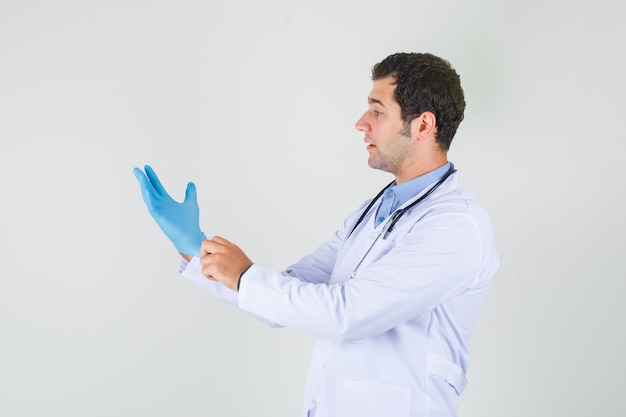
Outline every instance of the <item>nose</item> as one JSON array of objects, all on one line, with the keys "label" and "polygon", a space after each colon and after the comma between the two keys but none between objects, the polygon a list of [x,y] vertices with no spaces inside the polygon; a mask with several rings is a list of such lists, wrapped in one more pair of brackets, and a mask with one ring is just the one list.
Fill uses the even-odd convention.
[{"label": "nose", "polygon": [[370,130],[370,126],[367,120],[367,112],[365,112],[357,121],[355,125],[355,127],[358,131],[365,132],[369,131]]}]

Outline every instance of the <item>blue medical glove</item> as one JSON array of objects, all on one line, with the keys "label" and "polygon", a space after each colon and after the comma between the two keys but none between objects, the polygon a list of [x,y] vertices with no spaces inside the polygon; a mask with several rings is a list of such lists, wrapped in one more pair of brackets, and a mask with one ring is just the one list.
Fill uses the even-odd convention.
[{"label": "blue medical glove", "polygon": [[199,208],[197,202],[196,191],[194,183],[188,183],[183,203],[178,203],[171,198],[162,185],[157,176],[150,166],[145,165],[145,173],[136,167],[132,171],[140,183],[143,199],[147,206],[149,212],[161,229],[174,245],[179,252],[189,255],[199,257],[201,244],[204,238],[199,226]]}]

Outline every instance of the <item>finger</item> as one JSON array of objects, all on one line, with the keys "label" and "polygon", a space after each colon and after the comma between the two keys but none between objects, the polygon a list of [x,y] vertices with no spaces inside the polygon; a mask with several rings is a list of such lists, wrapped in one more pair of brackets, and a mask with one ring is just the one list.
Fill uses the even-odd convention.
[{"label": "finger", "polygon": [[189,182],[186,190],[184,203],[188,203],[189,202],[196,204],[197,204],[197,194],[196,190],[195,185],[193,182]]},{"label": "finger", "polygon": [[201,272],[202,274],[203,275],[208,278],[210,276],[211,276],[210,272],[210,268],[206,264],[202,264]]},{"label": "finger", "polygon": [[212,249],[211,252],[216,253],[224,248],[235,245],[226,239],[219,236],[214,236],[209,240],[207,242],[207,246],[208,246]]},{"label": "finger", "polygon": [[134,168],[133,172],[138,181],[139,182],[144,202],[148,205],[149,209],[152,206],[154,195],[154,190],[148,179],[144,173],[139,168]]},{"label": "finger", "polygon": [[231,242],[224,238],[219,236],[213,236],[211,240],[212,241],[220,245],[230,245],[231,243]]},{"label": "finger", "polygon": [[144,188],[145,183],[147,180],[147,179],[144,173],[140,169],[135,167],[134,169],[133,167],[133,173],[137,179],[140,184],[141,187]]},{"label": "finger", "polygon": [[152,168],[148,165],[145,166],[145,171],[151,183],[155,190],[157,195],[164,196],[169,196],[165,189],[161,183],[158,177]]},{"label": "finger", "polygon": [[217,278],[212,274],[216,271],[213,271],[214,268],[211,265],[207,264],[203,264],[201,269],[201,273],[207,278],[214,281],[218,281]]},{"label": "finger", "polygon": [[216,244],[213,242],[209,240],[204,240],[201,245],[200,252],[201,252],[201,256],[204,257],[205,255],[212,254],[215,250]]}]

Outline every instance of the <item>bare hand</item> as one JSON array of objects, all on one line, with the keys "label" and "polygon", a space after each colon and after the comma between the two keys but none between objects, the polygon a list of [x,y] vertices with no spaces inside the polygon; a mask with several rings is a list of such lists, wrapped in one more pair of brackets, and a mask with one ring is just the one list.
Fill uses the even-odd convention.
[{"label": "bare hand", "polygon": [[201,255],[200,262],[202,266],[202,272],[207,278],[218,281],[236,292],[239,278],[242,273],[254,263],[248,257],[238,246],[223,238],[215,235],[212,239],[203,241],[201,247]]}]

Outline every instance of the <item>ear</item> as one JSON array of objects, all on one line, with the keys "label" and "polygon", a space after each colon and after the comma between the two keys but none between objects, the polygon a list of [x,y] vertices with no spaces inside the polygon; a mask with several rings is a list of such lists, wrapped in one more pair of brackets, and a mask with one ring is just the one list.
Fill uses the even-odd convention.
[{"label": "ear", "polygon": [[417,117],[411,121],[411,131],[414,137],[418,140],[424,140],[432,136],[436,133],[436,117],[433,113],[429,111],[425,111]]}]

